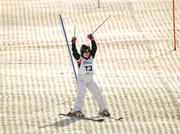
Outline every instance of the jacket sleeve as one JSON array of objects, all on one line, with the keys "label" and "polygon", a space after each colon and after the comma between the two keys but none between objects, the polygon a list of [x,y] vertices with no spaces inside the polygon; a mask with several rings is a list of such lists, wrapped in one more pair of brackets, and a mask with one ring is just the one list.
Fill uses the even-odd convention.
[{"label": "jacket sleeve", "polygon": [[79,60],[80,59],[80,55],[77,51],[75,43],[72,43],[72,49],[73,55],[76,60]]},{"label": "jacket sleeve", "polygon": [[91,54],[93,57],[94,58],[97,50],[97,46],[95,41],[93,41],[95,40],[91,41],[92,47]]}]

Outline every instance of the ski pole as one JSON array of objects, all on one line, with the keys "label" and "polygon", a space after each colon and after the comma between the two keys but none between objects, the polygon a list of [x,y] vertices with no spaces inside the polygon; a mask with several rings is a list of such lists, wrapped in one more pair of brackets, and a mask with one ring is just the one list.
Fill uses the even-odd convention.
[{"label": "ski pole", "polygon": [[100,0],[98,0],[98,8],[100,8]]},{"label": "ski pole", "polygon": [[74,37],[76,33],[76,24],[74,27]]},{"label": "ski pole", "polygon": [[64,35],[68,49],[71,61],[74,73],[76,81],[77,83],[77,75],[75,69],[75,68],[72,57],[70,49],[68,42],[68,41],[65,29],[62,17],[63,16],[59,15],[60,17],[61,24],[63,29]]},{"label": "ski pole", "polygon": [[106,21],[112,16],[110,16],[104,20],[92,33],[90,34],[94,34]]}]

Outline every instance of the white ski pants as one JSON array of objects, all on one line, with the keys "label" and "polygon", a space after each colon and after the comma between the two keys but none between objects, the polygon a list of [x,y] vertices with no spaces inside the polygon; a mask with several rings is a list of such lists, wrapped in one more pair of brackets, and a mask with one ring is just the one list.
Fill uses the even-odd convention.
[{"label": "white ski pants", "polygon": [[92,77],[88,78],[87,77],[84,79],[80,77],[79,76],[77,83],[78,81],[78,90],[77,99],[76,97],[75,105],[73,111],[77,111],[81,110],[83,104],[86,91],[86,87],[88,88],[95,97],[96,100],[99,107],[99,112],[101,112],[106,108],[104,99],[102,95],[100,90],[97,85],[94,81]]}]

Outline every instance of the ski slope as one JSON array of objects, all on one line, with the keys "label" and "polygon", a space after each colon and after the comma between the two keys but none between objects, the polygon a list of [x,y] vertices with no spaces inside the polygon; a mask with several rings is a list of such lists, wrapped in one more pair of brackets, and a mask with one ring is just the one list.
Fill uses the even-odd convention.
[{"label": "ski slope", "polygon": [[[100,9],[96,0],[15,0],[0,0],[0,63],[0,134],[96,134],[180,134],[180,128],[180,52],[179,48],[180,28],[180,1],[176,1],[177,51],[173,51],[172,9],[172,0],[100,0],[101,4]],[[109,16],[112,17],[94,34],[98,47],[98,49],[95,61],[96,68],[94,77],[106,99],[107,106],[112,115],[125,117],[122,121],[116,121],[108,119],[101,123],[67,118],[65,117],[58,117],[58,113],[62,112],[67,113],[73,106],[77,91],[77,87],[68,51],[59,18],[60,13],[63,18],[69,42],[73,34],[75,25],[76,25],[77,47],[79,48],[83,43],[91,45],[86,36],[90,33],[104,20]],[[98,114],[98,108],[96,103],[90,92],[87,92],[84,103],[83,112],[88,116],[93,116]]]}]

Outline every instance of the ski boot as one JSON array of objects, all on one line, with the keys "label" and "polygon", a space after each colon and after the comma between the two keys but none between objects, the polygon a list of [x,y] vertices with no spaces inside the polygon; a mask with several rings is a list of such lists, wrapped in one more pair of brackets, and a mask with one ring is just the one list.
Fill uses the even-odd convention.
[{"label": "ski boot", "polygon": [[73,116],[82,118],[86,116],[79,110],[80,111],[71,111],[68,113],[66,114],[69,116]]},{"label": "ski boot", "polygon": [[99,115],[109,117],[110,115],[110,114],[107,109],[105,109],[101,112],[99,112]]}]

